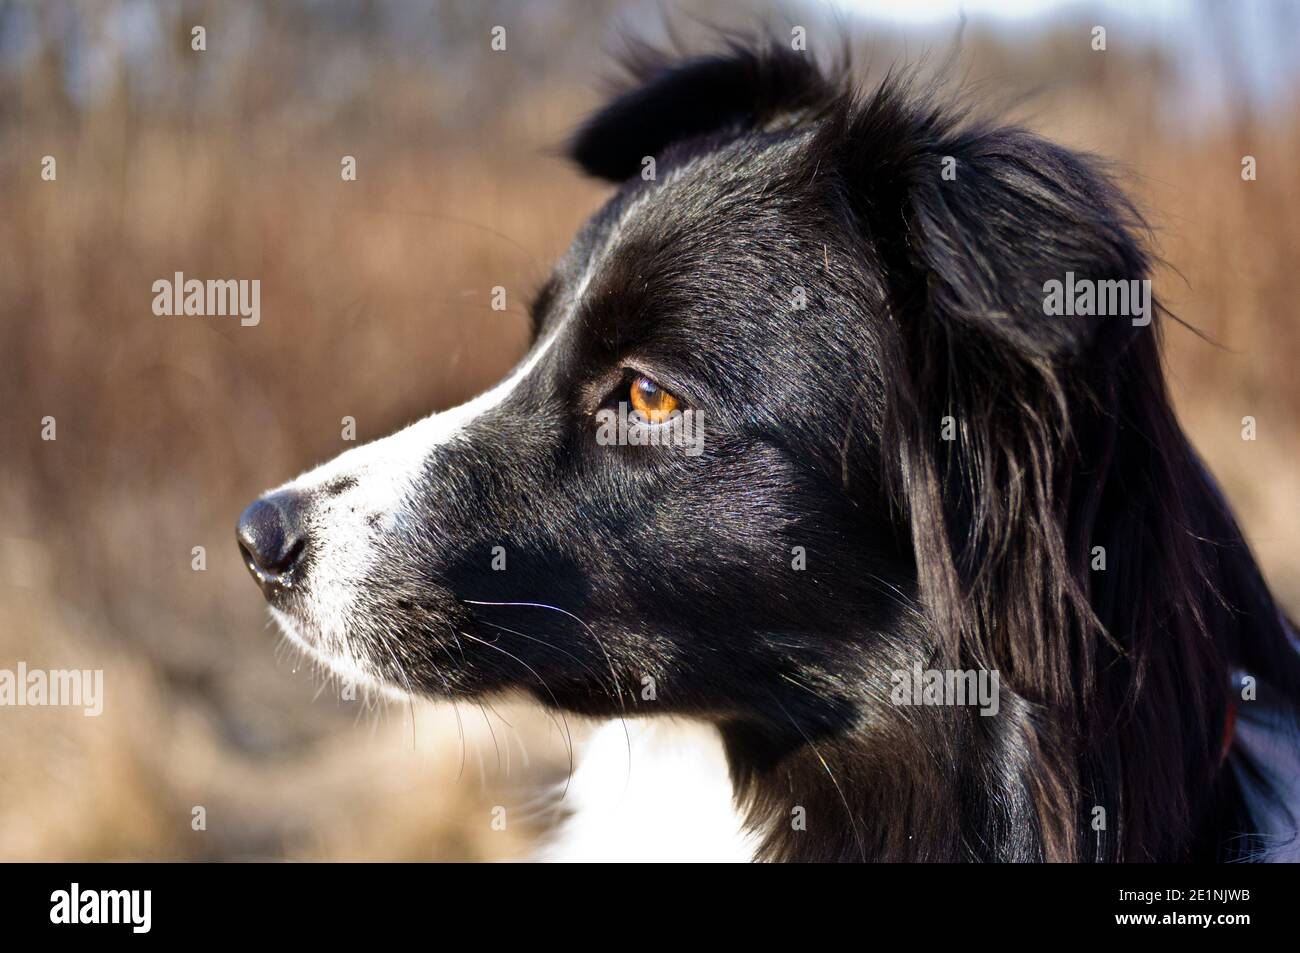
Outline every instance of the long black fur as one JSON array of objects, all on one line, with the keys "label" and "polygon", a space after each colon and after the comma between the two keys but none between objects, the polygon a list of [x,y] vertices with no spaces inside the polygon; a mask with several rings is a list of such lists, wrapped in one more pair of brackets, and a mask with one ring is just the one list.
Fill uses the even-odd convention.
[{"label": "long black fur", "polygon": [[[1238,809],[1222,816],[1234,783],[1219,763],[1231,666],[1275,674],[1275,689],[1300,698],[1296,657],[1242,537],[1173,416],[1161,373],[1158,330],[1115,317],[1048,318],[1043,314],[1043,281],[1070,272],[1090,279],[1147,278],[1150,270],[1140,215],[1096,163],[1017,128],[972,122],[890,78],[864,99],[818,72],[807,56],[774,48],[685,63],[659,73],[586,125],[573,152],[593,174],[631,166],[612,157],[647,143],[617,135],[645,114],[660,137],[678,101],[720,120],[712,133],[743,135],[777,109],[810,110],[817,132],[801,159],[822,178],[808,184],[830,198],[882,286],[884,301],[864,303],[879,325],[876,409],[845,429],[845,490],[877,492],[878,479],[854,480],[862,470],[880,471],[909,540],[914,572],[907,588],[921,612],[929,667],[997,669],[1016,699],[994,726],[980,718],[929,712],[920,724],[889,717],[781,758],[748,726],[726,732],[736,777],[766,832],[765,854],[779,858],[1149,860],[1248,854],[1255,844],[1229,838],[1249,827]],[[844,797],[862,829],[809,838],[783,824],[791,790],[807,789],[833,773],[841,783],[821,785],[827,813]],[[1097,832],[1089,822],[1093,806],[1108,807],[1114,825]],[[949,414],[958,424],[956,441],[940,440],[940,421]],[[1089,569],[1096,545],[1111,556],[1105,572]],[[756,92],[751,110],[736,100],[742,87]],[[951,182],[939,174],[947,158],[957,163]]]}]

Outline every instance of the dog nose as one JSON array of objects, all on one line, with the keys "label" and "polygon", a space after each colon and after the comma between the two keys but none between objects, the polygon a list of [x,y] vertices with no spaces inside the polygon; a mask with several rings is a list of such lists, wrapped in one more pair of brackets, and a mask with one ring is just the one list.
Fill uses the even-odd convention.
[{"label": "dog nose", "polygon": [[297,493],[283,491],[254,501],[240,516],[236,529],[237,541],[246,566],[268,599],[293,586],[295,579],[301,572],[307,539],[303,524],[303,502]]}]

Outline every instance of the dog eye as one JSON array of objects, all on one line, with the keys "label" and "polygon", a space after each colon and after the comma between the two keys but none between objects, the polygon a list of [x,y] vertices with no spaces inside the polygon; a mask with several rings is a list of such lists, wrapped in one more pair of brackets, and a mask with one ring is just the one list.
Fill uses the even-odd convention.
[{"label": "dog eye", "polygon": [[638,376],[631,382],[629,398],[632,408],[639,413],[650,423],[662,423],[679,407],[678,399],[646,376]]}]

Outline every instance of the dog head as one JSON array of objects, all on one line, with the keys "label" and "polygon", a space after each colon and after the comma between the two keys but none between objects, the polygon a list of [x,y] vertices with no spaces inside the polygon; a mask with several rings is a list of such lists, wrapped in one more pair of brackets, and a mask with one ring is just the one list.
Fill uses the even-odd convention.
[{"label": "dog head", "polygon": [[[1054,456],[1070,441],[1077,395],[1107,386],[1139,330],[1128,319],[1044,316],[1044,282],[1071,274],[1094,279],[1144,277],[1147,263],[1130,233],[1131,209],[1090,162],[1017,129],[971,123],[893,79],[865,96],[794,51],[736,49],[715,57],[638,62],[632,84],[580,128],[570,152],[583,170],[617,184],[613,196],[583,227],[533,302],[534,343],[511,375],[488,393],[337,458],[257,500],[240,519],[240,549],[286,634],[343,674],[439,697],[522,689],[544,704],[600,715],[643,709],[740,722],[765,718],[818,735],[864,718],[865,700],[888,696],[888,672],[950,646],[952,657],[1004,658],[973,595],[1004,585],[1027,601],[1014,609],[1027,630],[1055,611],[1085,625],[1075,579],[1079,552],[1051,513],[1061,490]],[[1021,683],[1048,698],[1061,672],[1042,662]],[[1064,594],[1046,592],[1053,570],[1066,579]]]}]

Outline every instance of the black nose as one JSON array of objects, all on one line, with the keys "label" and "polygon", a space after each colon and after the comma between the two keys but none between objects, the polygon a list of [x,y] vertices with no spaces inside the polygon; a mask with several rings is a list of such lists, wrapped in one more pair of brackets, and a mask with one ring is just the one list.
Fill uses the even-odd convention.
[{"label": "black nose", "polygon": [[307,540],[303,525],[303,502],[297,494],[290,491],[284,491],[256,500],[240,516],[236,529],[238,544],[246,566],[260,586],[268,599],[293,586],[303,571]]}]

